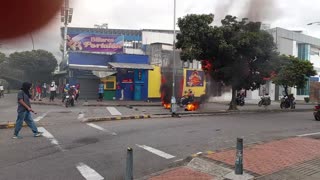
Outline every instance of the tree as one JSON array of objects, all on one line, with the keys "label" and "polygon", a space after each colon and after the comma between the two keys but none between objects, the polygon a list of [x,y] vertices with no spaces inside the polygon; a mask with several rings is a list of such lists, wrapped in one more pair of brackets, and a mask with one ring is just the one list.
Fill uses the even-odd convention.
[{"label": "tree", "polygon": [[1,52],[0,53],[0,64],[3,63],[6,59],[7,58],[5,54]]},{"label": "tree", "polygon": [[222,26],[218,27],[209,25],[213,22],[213,15],[196,15],[192,14],[178,19],[178,25],[180,28],[180,32],[177,36],[177,42],[176,47],[182,49],[181,57],[184,61],[196,59],[201,61],[205,60],[207,71],[213,79],[224,84],[232,87],[232,97],[229,109],[236,110],[236,91],[241,89],[252,90],[259,88],[261,84],[265,84],[265,78],[270,77],[277,55],[276,46],[271,35],[265,31],[260,30],[261,22],[249,22],[247,18],[238,21],[236,17],[228,15],[221,21]]},{"label": "tree", "polygon": [[283,86],[285,90],[285,95],[289,96],[288,95],[288,87],[304,88],[309,77],[312,76],[316,75],[317,73],[314,69],[312,63],[308,61],[302,60],[298,58],[291,56],[287,56],[283,55],[280,57],[282,64],[279,68],[279,73],[274,77],[273,78],[273,82],[274,84]]},{"label": "tree", "polygon": [[29,81],[34,82],[38,81],[47,82],[51,80],[52,78],[52,73],[55,69],[57,65],[57,61],[53,54],[47,51],[43,50],[35,50],[31,51],[17,52],[10,54],[9,59],[9,65],[23,71],[25,75],[25,79]]}]

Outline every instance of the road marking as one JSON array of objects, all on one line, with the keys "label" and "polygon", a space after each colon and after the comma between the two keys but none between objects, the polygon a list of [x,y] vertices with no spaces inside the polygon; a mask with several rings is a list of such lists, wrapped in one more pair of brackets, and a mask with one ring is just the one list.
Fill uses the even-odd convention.
[{"label": "road marking", "polygon": [[43,127],[39,127],[38,130],[43,133],[42,135],[50,140],[51,144],[53,144],[57,146],[61,151],[65,151],[60,145],[58,141],[55,139],[53,135],[44,128]]},{"label": "road marking", "polygon": [[304,137],[309,136],[316,135],[320,134],[320,132],[315,132],[317,133],[311,133],[307,134],[297,135],[297,137]]},{"label": "road marking", "polygon": [[35,122],[39,122],[41,120],[46,116],[47,116],[48,113],[45,113],[40,116],[34,119]]},{"label": "road marking", "polygon": [[84,119],[84,114],[82,113],[81,112],[78,116],[78,118],[79,120]]},{"label": "road marking", "polygon": [[87,125],[102,131],[105,132],[106,132],[110,134],[116,136],[114,135],[118,135],[114,132],[112,132],[99,126],[92,123],[87,123]]},{"label": "road marking", "polygon": [[81,174],[86,180],[104,180],[104,177],[103,177],[93,169],[88,166],[82,162],[78,164],[77,167],[78,170]]},{"label": "road marking", "polygon": [[157,149],[155,149],[151,147],[144,145],[139,145],[137,144],[135,145],[146,150],[157,155],[166,159],[171,159],[175,157],[176,156],[171,155]]},{"label": "road marking", "polygon": [[123,115],[114,107],[106,107],[106,108],[110,113],[110,114],[114,116],[117,115],[118,116]]}]

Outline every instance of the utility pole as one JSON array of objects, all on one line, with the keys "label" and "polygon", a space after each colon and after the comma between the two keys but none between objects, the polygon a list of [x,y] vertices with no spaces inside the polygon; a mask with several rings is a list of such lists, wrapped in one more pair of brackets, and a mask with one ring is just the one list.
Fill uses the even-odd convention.
[{"label": "utility pole", "polygon": [[71,23],[72,19],[73,12],[73,8],[69,8],[69,0],[65,0],[65,2],[63,8],[61,10],[61,22],[64,23],[64,27],[63,42],[64,49],[63,50],[63,55],[62,59],[63,63],[65,60],[67,63],[67,67],[69,64],[69,62],[67,56],[67,40],[68,24]]},{"label": "utility pole", "polygon": [[172,84],[172,90],[171,107],[172,117],[175,117],[176,115],[176,109],[177,111],[176,105],[175,88],[176,65],[175,57],[176,57],[175,45],[176,41],[176,0],[174,0],[174,13],[173,36],[173,61]]}]

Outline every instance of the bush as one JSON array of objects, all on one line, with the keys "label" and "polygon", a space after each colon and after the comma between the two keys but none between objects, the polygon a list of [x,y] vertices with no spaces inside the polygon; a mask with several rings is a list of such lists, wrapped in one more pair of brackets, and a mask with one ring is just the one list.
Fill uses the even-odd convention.
[{"label": "bush", "polygon": [[309,103],[310,99],[309,97],[305,97],[304,99],[306,103]]}]

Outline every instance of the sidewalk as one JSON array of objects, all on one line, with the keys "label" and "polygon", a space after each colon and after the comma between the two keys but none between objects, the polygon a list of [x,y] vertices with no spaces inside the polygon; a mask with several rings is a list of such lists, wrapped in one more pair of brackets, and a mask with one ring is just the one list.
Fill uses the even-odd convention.
[{"label": "sidewalk", "polygon": [[178,180],[186,179],[190,180],[197,179],[213,179],[217,180],[228,179],[247,179],[270,180],[316,180],[320,179],[320,142],[319,137],[296,137],[248,146],[244,148],[243,160],[244,176],[234,175],[234,171],[235,157],[236,153],[235,149],[224,150],[213,152],[209,152],[193,158],[190,162],[182,166],[157,173],[141,179],[159,180],[162,179]]}]

